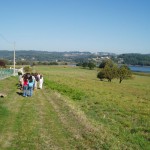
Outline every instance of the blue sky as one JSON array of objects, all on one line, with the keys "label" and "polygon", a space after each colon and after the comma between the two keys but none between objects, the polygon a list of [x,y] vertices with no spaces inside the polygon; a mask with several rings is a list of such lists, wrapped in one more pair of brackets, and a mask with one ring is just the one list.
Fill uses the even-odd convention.
[{"label": "blue sky", "polygon": [[103,52],[111,52],[119,54],[122,53],[150,53],[150,0],[0,0],[0,50],[12,50],[14,40],[16,43],[16,50],[36,50],[59,51],[80,51]]}]

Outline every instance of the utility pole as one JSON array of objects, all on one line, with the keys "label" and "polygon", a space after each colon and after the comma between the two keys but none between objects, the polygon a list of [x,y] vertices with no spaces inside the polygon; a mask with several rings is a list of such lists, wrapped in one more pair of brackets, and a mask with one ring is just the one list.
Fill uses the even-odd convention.
[{"label": "utility pole", "polygon": [[15,77],[15,41],[14,44],[14,69],[13,74]]}]

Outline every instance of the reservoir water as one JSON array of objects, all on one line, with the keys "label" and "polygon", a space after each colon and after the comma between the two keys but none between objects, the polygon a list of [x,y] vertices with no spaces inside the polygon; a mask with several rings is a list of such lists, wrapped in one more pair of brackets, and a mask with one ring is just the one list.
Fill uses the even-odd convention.
[{"label": "reservoir water", "polygon": [[150,66],[127,66],[132,70],[130,71],[137,72],[141,72],[150,73]]}]

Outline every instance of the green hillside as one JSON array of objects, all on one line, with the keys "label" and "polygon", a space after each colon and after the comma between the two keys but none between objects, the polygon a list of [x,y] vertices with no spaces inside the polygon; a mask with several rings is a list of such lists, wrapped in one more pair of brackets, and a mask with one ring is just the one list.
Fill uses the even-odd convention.
[{"label": "green hillside", "polygon": [[129,149],[137,150],[141,149],[146,150],[150,149],[150,91],[149,93],[150,85],[150,76],[144,76],[134,75],[133,80],[125,80],[119,85],[118,80],[114,80],[110,83],[106,81],[100,81],[97,77],[97,70],[82,69],[77,67],[59,66],[34,66],[33,70],[43,74],[44,78],[44,88],[41,90],[37,89],[31,98],[25,98],[20,95],[20,91],[17,87],[18,77],[11,77],[0,81],[0,92],[7,94],[7,98],[0,98],[0,150],[14,150],[27,149],[36,150],[62,149],[66,150],[79,149],[109,149],[120,149]]}]

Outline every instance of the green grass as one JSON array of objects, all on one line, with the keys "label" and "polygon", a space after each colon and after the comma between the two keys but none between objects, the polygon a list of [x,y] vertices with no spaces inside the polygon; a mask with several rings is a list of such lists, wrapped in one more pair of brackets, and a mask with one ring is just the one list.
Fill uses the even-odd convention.
[{"label": "green grass", "polygon": [[81,100],[83,96],[84,97],[87,95],[85,93],[80,90],[76,88],[77,89],[70,87],[69,87],[66,85],[64,85],[54,81],[51,81],[45,78],[44,81],[45,81],[45,85],[51,89],[54,90],[56,90],[61,93],[70,97],[71,99],[76,100]]},{"label": "green grass", "polygon": [[2,103],[0,103],[0,116],[1,120],[0,125],[0,131],[1,133],[5,125],[6,120],[9,114],[9,112],[7,108],[3,106],[2,107]]},{"label": "green grass", "polygon": [[149,76],[150,78],[150,73],[137,72],[132,73],[135,75],[144,76]]},{"label": "green grass", "polygon": [[100,81],[96,78],[97,72],[96,70],[81,69],[77,67],[57,66],[34,66],[34,70],[43,74],[44,78],[44,89],[35,91],[33,97],[29,98],[25,98],[17,94],[16,92],[20,92],[16,85],[17,81],[17,77],[13,77],[0,81],[0,91],[7,94],[7,98],[0,98],[0,149],[4,150],[8,149],[12,150],[21,149],[70,149],[125,149],[132,149],[137,150],[141,149],[146,150],[150,149],[150,95],[149,91],[150,87],[150,76],[144,76],[134,75],[133,80],[124,80],[120,85],[118,80],[114,80],[110,83],[106,81]]},{"label": "green grass", "polygon": [[[150,119],[149,115],[150,111],[150,95],[149,91],[150,87],[150,80],[149,76],[141,76],[135,75],[132,80],[126,80],[119,84],[117,80],[113,80],[111,84],[105,81],[103,82],[99,81],[96,77],[97,71],[93,70],[94,71],[77,68],[63,67],[51,67],[45,69],[42,67],[45,76],[49,78],[49,81],[46,80],[46,84],[51,81],[55,83],[55,85],[59,84],[63,88],[58,91],[68,96],[72,99],[69,93],[62,91],[67,88],[72,88],[77,89],[85,95],[79,101],[75,101],[79,106],[86,114],[89,118],[93,120],[98,124],[102,124],[111,130],[112,134],[119,138],[123,143],[129,147],[145,149],[149,147],[150,134],[149,130],[150,126]],[[53,87],[52,89],[58,90],[56,85],[56,88]]]}]

